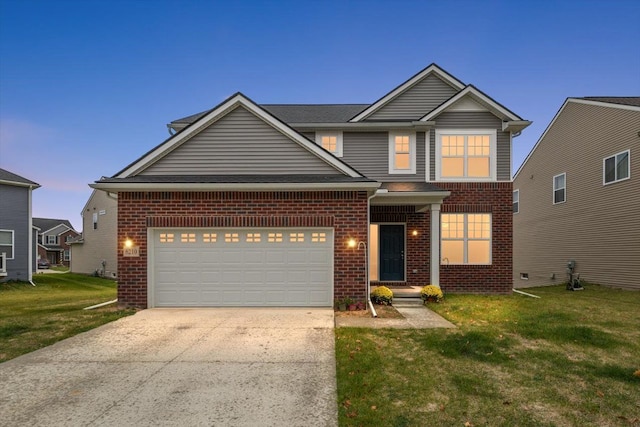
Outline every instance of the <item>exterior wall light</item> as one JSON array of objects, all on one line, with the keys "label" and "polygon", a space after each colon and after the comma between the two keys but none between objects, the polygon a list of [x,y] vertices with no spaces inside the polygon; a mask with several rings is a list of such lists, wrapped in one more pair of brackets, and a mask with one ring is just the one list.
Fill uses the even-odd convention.
[{"label": "exterior wall light", "polygon": [[131,248],[133,246],[133,242],[130,238],[126,238],[124,242],[124,247],[127,248]]},{"label": "exterior wall light", "polygon": [[355,239],[352,238],[348,240],[348,246],[349,248],[353,248],[356,247],[357,243]]},{"label": "exterior wall light", "polygon": [[411,234],[413,235],[411,236],[416,236],[418,235],[418,231],[417,230],[413,230]]}]

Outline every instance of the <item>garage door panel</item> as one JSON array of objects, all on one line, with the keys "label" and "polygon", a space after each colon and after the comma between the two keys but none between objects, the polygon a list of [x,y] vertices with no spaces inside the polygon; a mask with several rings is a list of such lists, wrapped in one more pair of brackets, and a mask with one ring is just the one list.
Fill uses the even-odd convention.
[{"label": "garage door panel", "polygon": [[[333,286],[333,232],[329,229],[173,229],[155,231],[153,258],[153,306],[332,306]],[[174,235],[172,242],[167,236]],[[165,236],[162,242],[161,235]]]}]

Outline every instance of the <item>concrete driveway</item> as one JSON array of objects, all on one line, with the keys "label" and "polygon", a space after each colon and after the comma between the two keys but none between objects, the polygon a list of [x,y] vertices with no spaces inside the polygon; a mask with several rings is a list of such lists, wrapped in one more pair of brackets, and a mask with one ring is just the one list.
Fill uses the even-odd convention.
[{"label": "concrete driveway", "polygon": [[218,309],[149,309],[63,341],[51,346],[0,364],[0,423],[4,426],[155,426],[159,425],[192,426],[336,426],[337,418],[333,317],[332,309],[300,309],[222,308]]}]

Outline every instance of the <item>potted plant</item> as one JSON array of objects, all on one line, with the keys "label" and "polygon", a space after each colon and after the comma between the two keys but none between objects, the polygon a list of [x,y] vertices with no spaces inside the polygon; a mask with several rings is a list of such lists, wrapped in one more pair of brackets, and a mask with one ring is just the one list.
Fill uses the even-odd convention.
[{"label": "potted plant", "polygon": [[422,288],[420,293],[421,297],[425,305],[428,302],[434,302],[439,303],[443,299],[443,295],[442,291],[438,286],[432,285],[427,285]]},{"label": "potted plant", "polygon": [[358,311],[359,310],[364,310],[366,307],[366,303],[363,301],[361,300],[356,303]]},{"label": "potted plant", "polygon": [[337,307],[339,311],[346,311],[347,307],[346,301],[344,298],[340,298],[336,300],[336,307]]}]

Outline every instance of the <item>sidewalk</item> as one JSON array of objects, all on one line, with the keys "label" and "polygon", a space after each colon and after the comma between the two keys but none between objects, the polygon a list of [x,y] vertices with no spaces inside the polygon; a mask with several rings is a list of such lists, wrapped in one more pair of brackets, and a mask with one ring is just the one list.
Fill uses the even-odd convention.
[{"label": "sidewalk", "polygon": [[379,328],[412,329],[447,328],[456,328],[456,326],[439,315],[428,309],[419,298],[399,298],[393,300],[393,306],[398,312],[404,316],[404,319],[388,319],[368,317],[335,317],[335,327]]}]

